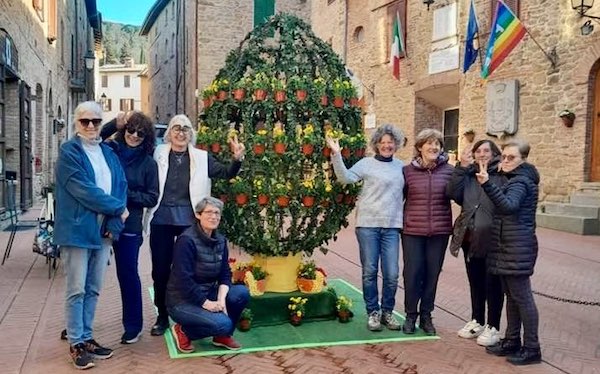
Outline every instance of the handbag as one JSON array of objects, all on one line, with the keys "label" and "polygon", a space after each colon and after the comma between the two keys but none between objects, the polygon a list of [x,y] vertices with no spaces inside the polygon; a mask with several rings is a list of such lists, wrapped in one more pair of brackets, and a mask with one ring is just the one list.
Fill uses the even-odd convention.
[{"label": "handbag", "polygon": [[32,245],[33,252],[51,258],[55,258],[59,255],[58,251],[58,247],[53,242],[54,221],[45,219],[46,209],[46,205],[44,205],[40,214],[38,221],[37,230],[33,242],[33,247]]}]

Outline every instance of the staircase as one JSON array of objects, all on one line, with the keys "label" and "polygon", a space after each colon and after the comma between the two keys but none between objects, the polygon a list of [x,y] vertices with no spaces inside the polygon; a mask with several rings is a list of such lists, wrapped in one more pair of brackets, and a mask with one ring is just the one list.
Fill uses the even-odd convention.
[{"label": "staircase", "polygon": [[544,202],[539,204],[538,211],[536,218],[538,227],[542,227],[584,235],[600,235],[600,182],[589,182],[582,184],[581,188],[575,192],[570,197],[570,203],[566,203]]}]

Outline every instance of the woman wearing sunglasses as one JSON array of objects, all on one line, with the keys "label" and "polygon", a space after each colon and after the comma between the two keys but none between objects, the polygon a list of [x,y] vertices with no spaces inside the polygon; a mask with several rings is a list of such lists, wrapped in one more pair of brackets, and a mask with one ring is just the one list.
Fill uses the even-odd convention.
[{"label": "woman wearing sunglasses", "polygon": [[165,143],[158,146],[153,155],[158,165],[159,177],[159,202],[155,207],[148,209],[144,218],[145,229],[150,228],[150,244],[152,259],[152,275],[154,283],[154,303],[158,310],[158,318],[151,330],[151,335],[160,336],[169,328],[169,320],[165,301],[167,282],[169,278],[173,256],[173,248],[176,238],[196,222],[194,207],[204,198],[211,195],[211,178],[231,179],[238,174],[245,151],[245,146],[233,138],[229,143],[234,158],[229,165],[221,164],[210,154],[193,146],[197,137],[187,116],[181,114],[173,117],[170,121],[164,136]]},{"label": "woman wearing sunglasses", "polygon": [[[504,339],[497,344],[486,348],[486,352],[499,356],[508,356],[506,360],[515,365],[527,365],[541,362],[541,353],[538,335],[539,316],[532,292],[530,278],[533,273],[538,251],[538,243],[535,231],[536,227],[536,213],[540,178],[537,169],[526,161],[530,150],[529,143],[514,139],[502,145],[501,172],[509,181],[500,188],[493,182],[488,173],[488,162],[479,161],[479,171],[476,175],[478,181],[489,198],[495,205],[495,210],[490,252],[487,259],[490,273],[499,275],[506,298],[507,325]],[[521,326],[523,330],[523,340],[521,343]]]},{"label": "woman wearing sunglasses", "polygon": [[120,286],[122,303],[122,320],[124,332],[121,338],[121,344],[132,344],[138,341],[143,329],[142,294],[141,284],[138,272],[138,264],[139,250],[143,241],[142,230],[142,218],[144,208],[151,208],[157,204],[159,195],[157,166],[152,156],[155,143],[155,131],[151,120],[141,112],[120,112],[115,119],[105,124],[101,132],[101,137],[105,139],[114,134],[111,140],[107,142],[118,156],[126,175],[128,184],[127,197],[127,207],[130,213],[120,238],[113,243],[118,281]]}]

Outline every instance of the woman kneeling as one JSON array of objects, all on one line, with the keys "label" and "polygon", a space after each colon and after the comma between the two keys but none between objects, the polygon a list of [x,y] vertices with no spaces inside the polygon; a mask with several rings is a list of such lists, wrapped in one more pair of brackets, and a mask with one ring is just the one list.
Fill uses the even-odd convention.
[{"label": "woman kneeling", "polygon": [[196,224],[190,227],[180,235],[174,246],[173,263],[167,287],[167,309],[170,316],[176,323],[171,329],[179,350],[185,354],[195,351],[191,341],[212,336],[212,344],[232,350],[242,348],[232,337],[237,322],[249,299],[249,292],[245,286],[231,284],[231,273],[228,261],[228,249],[225,237],[216,231],[220,221],[223,204],[220,200],[210,197],[205,197],[195,207]]}]

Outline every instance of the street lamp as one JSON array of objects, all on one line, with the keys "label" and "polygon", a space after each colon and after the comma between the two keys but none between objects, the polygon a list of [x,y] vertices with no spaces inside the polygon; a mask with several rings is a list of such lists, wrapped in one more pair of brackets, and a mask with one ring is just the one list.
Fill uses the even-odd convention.
[{"label": "street lamp", "polygon": [[434,3],[434,0],[423,0],[423,4],[427,5],[427,9],[429,12],[430,6],[430,5]]},{"label": "street lamp", "polygon": [[[576,10],[579,14],[583,17],[587,11],[593,7],[594,1],[595,0],[571,0],[572,9]],[[585,16],[591,18],[590,16]],[[597,18],[598,17],[593,17],[593,18]]]},{"label": "street lamp", "polygon": [[88,50],[85,56],[83,57],[85,62],[85,66],[86,70],[91,71],[94,69],[95,56],[92,50]]}]

